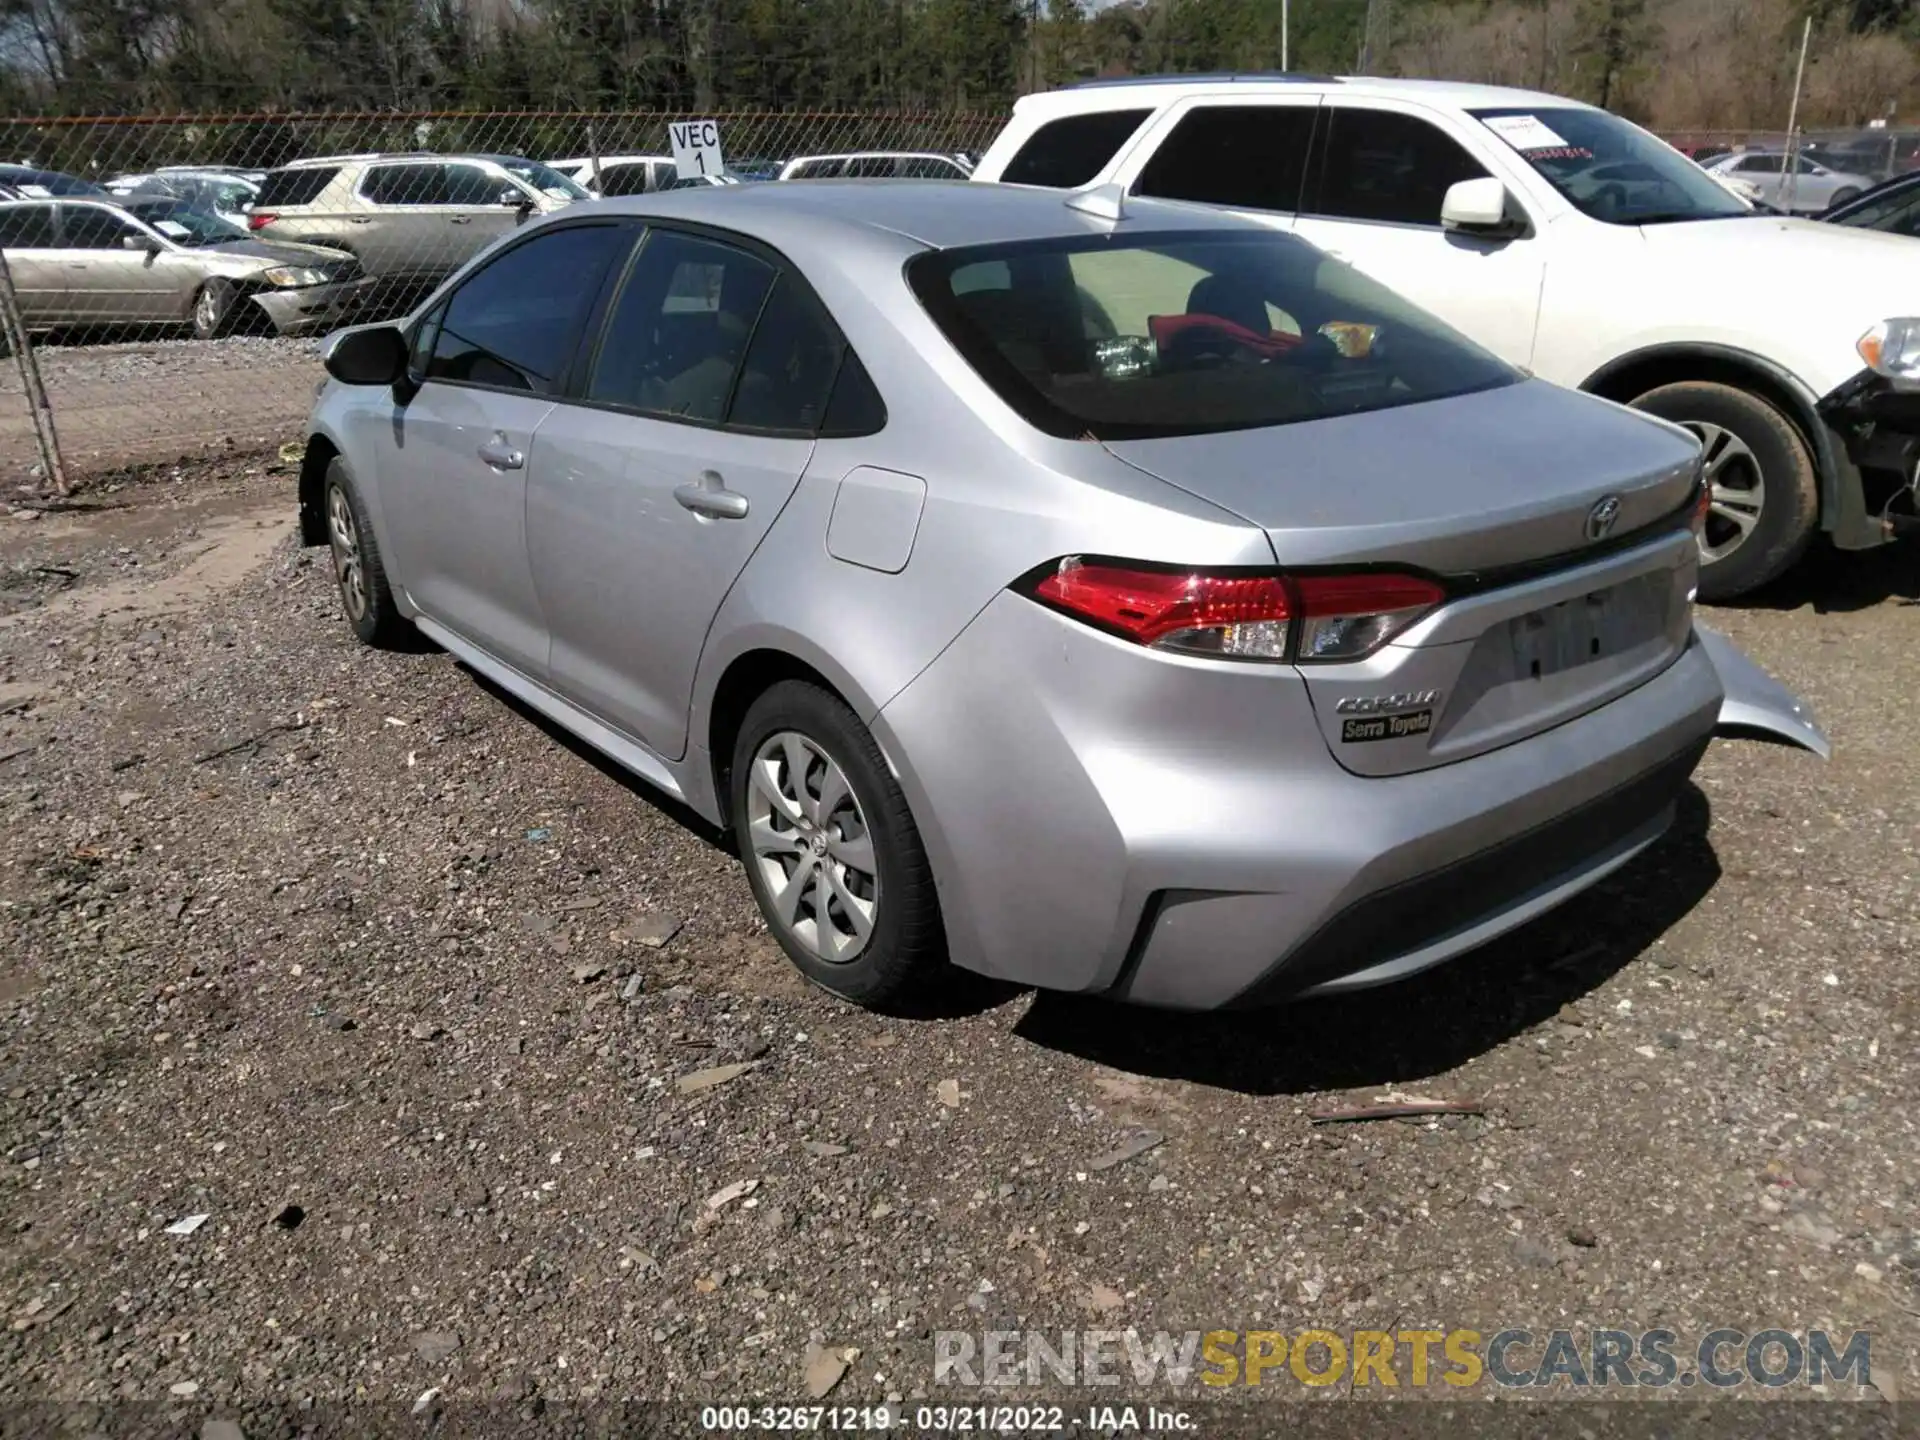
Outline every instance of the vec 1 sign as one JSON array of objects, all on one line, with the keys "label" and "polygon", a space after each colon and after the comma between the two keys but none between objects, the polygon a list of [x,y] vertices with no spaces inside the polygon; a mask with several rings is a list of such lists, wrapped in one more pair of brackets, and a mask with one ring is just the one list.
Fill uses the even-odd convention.
[{"label": "vec 1 sign", "polygon": [[685,180],[724,173],[719,127],[716,121],[708,119],[670,123],[668,127],[670,147],[678,176]]}]

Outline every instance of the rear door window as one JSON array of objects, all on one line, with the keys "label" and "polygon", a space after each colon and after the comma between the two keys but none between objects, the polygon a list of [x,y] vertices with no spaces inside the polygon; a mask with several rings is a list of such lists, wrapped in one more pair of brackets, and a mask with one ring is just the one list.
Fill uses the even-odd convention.
[{"label": "rear door window", "polygon": [[1484,177],[1487,171],[1456,141],[1425,119],[1390,111],[1331,105],[1323,110],[1325,140],[1312,194],[1302,212],[1321,217],[1437,227],[1446,191],[1457,182]]},{"label": "rear door window", "polygon": [[9,250],[49,249],[55,246],[53,207],[49,205],[14,205],[0,208],[0,247]]},{"label": "rear door window", "polygon": [[426,379],[545,394],[560,389],[584,324],[610,268],[632,242],[634,229],[620,224],[575,225],[544,232],[509,249],[462,283],[437,313],[418,338],[432,346],[425,370]]},{"label": "rear door window", "polygon": [[1149,108],[1101,111],[1066,117],[1043,124],[1012,157],[1000,178],[1006,183],[1068,189],[1087,185],[1118,153],[1152,112]]},{"label": "rear door window", "polygon": [[717,424],[725,416],[746,347],[776,277],[771,264],[730,244],[667,230],[654,230],[636,260],[607,322],[587,391],[587,399],[675,419]]},{"label": "rear door window", "polygon": [[643,162],[606,166],[602,166],[600,173],[600,190],[602,195],[609,197],[629,196],[646,193],[648,189],[649,165]]},{"label": "rear door window", "polygon": [[339,167],[315,166],[270,171],[263,180],[255,202],[261,208],[311,204],[339,173]]},{"label": "rear door window", "polygon": [[445,204],[444,167],[436,163],[380,165],[369,170],[362,184],[361,193],[372,204],[382,206],[411,206]]},{"label": "rear door window", "polygon": [[508,193],[518,196],[517,188],[503,178],[490,173],[478,166],[469,164],[449,164],[444,167],[443,189],[439,203],[470,208],[497,206]]},{"label": "rear door window", "polygon": [[1298,210],[1318,106],[1305,104],[1279,106],[1208,105],[1194,108],[1182,117],[1148,162],[1133,190],[1145,196],[1289,213]]},{"label": "rear door window", "polygon": [[747,350],[726,421],[731,425],[760,430],[809,435],[818,431],[846,347],[818,300],[790,274],[781,274],[763,306]]}]

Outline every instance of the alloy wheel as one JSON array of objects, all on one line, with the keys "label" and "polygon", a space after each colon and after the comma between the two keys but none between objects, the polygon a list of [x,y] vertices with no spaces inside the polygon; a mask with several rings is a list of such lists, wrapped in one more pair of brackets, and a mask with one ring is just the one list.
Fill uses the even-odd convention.
[{"label": "alloy wheel", "polygon": [[818,743],[790,729],[770,736],[755,752],[747,785],[748,846],[768,897],[773,919],[796,944],[827,963],[846,964],[858,958],[871,940],[881,898],[873,837],[844,769]]},{"label": "alloy wheel", "polygon": [[1691,421],[1681,423],[1699,438],[1703,447],[1703,475],[1709,491],[1709,512],[1700,544],[1702,562],[1709,564],[1725,559],[1749,539],[1760,519],[1765,502],[1765,481],[1759,462],[1748,444],[1732,431],[1710,423]]},{"label": "alloy wheel", "polygon": [[205,333],[211,334],[217,325],[220,318],[220,306],[211,285],[202,288],[195,302],[195,314],[196,326]]},{"label": "alloy wheel", "polygon": [[352,508],[344,489],[337,484],[329,487],[327,511],[329,542],[344,603],[352,620],[358,622],[364,618],[369,607],[365,575]]}]

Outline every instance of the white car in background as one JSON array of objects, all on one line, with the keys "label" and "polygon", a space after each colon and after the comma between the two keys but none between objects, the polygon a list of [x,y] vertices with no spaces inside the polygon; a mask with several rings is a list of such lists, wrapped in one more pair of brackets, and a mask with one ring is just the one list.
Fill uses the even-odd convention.
[{"label": "white car in background", "polygon": [[1920,273],[1910,239],[1760,212],[1665,142],[1607,111],[1543,93],[1437,81],[1216,76],[1102,81],[1020,98],[973,179],[1084,190],[1089,211],[1122,215],[1129,195],[1223,206],[1304,238],[1540,377],[1637,407],[1686,427],[1701,441],[1711,493],[1700,589],[1709,600],[1743,594],[1787,570],[1822,529],[1840,549],[1867,549],[1920,524],[1913,485],[1920,465]]},{"label": "white car in background", "polygon": [[780,180],[806,180],[858,178],[940,179],[962,181],[971,177],[973,165],[960,153],[885,151],[864,151],[800,156],[787,161],[781,168],[776,178]]},{"label": "white car in background", "polygon": [[1872,178],[1833,170],[1799,154],[1790,159],[1783,151],[1739,151],[1708,162],[1706,169],[1717,178],[1741,182],[1752,187],[1758,199],[1780,210],[1788,210],[1796,214],[1815,214],[1853,199],[1876,183]]},{"label": "white car in background", "polygon": [[676,178],[675,162],[669,156],[637,154],[594,157],[571,157],[550,161],[550,165],[584,188],[597,195],[610,197],[648,193],[664,189]]}]

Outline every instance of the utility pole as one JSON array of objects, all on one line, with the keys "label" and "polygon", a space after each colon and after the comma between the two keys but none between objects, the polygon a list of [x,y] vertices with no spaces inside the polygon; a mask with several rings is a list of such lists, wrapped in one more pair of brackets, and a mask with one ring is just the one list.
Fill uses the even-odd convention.
[{"label": "utility pole", "polygon": [[1785,208],[1790,215],[1793,210],[1799,148],[1797,119],[1811,28],[1811,16],[1807,16],[1803,26],[1803,33],[1790,108],[1786,160],[1786,175],[1783,195]]},{"label": "utility pole", "polygon": [[1281,68],[1284,73],[1290,69],[1289,56],[1290,0],[1281,0],[1282,33],[1281,38]]}]

